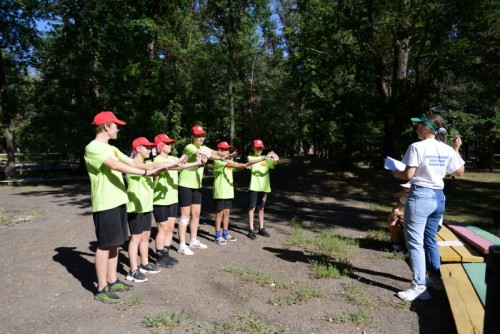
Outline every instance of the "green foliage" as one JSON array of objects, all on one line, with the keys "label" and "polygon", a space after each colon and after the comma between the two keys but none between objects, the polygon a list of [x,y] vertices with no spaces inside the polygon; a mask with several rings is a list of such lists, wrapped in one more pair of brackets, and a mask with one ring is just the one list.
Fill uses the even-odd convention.
[{"label": "green foliage", "polygon": [[[312,154],[330,158],[343,168],[352,168],[357,156],[366,156],[371,166],[377,166],[382,155],[400,156],[415,138],[408,117],[434,111],[444,117],[450,130],[455,130],[464,137],[464,156],[476,155],[479,167],[491,168],[499,137],[498,67],[496,60],[498,53],[497,5],[493,0],[461,2],[435,1],[428,3],[402,1],[386,2],[341,1],[335,4],[322,0],[275,1],[257,0],[238,2],[225,0],[193,2],[189,1],[121,1],[118,7],[114,1],[82,2],[64,0],[53,2],[9,1],[1,9],[0,41],[9,99],[2,97],[3,131],[12,126],[16,144],[23,151],[60,153],[72,158],[81,158],[84,146],[93,138],[91,119],[100,110],[112,110],[127,123],[115,144],[124,150],[135,137],[145,136],[150,139],[162,132],[177,139],[188,138],[190,126],[200,123],[207,127],[209,144],[228,139],[242,149],[258,136],[281,155]],[[35,19],[52,19],[50,30],[41,35],[36,34]],[[5,100],[15,108],[5,113]],[[476,143],[476,152],[468,151],[469,143]]]}]

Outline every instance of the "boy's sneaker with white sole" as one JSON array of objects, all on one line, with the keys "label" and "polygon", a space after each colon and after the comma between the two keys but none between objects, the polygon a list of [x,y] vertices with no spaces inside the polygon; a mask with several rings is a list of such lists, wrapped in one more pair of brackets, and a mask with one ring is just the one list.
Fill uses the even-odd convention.
[{"label": "boy's sneaker with white sole", "polygon": [[160,273],[161,269],[155,265],[151,263],[148,263],[145,265],[140,264],[139,269],[142,274],[147,274],[145,273],[152,274]]},{"label": "boy's sneaker with white sole", "polygon": [[131,281],[138,283],[146,282],[148,279],[145,275],[141,273],[139,269],[134,270],[136,271],[130,271],[127,276],[126,279],[126,280]]},{"label": "boy's sneaker with white sole", "polygon": [[215,239],[215,243],[218,245],[226,245],[226,239],[222,237],[217,238]]}]

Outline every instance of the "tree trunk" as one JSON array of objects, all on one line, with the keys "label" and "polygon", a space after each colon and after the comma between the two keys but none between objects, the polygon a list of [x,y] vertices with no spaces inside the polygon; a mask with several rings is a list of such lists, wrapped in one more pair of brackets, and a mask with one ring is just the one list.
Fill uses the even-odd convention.
[{"label": "tree trunk", "polygon": [[228,41],[228,52],[229,54],[227,68],[227,89],[229,106],[230,126],[230,136],[229,134],[230,145],[234,145],[235,131],[235,105],[233,87],[234,67],[233,69],[234,57],[234,47],[230,41]]},{"label": "tree trunk", "polygon": [[12,131],[11,126],[11,107],[9,101],[9,93],[7,88],[6,75],[6,65],[3,56],[2,52],[0,52],[0,102],[2,114],[2,122],[4,129],[4,133],[6,142],[7,160],[4,171],[6,180],[9,180],[14,178],[16,174],[15,163],[15,151]]}]

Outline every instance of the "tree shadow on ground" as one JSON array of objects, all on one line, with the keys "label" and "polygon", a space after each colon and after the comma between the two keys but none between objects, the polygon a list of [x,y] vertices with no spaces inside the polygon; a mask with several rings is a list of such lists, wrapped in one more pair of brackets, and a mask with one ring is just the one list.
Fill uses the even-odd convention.
[{"label": "tree shadow on ground", "polygon": [[34,197],[51,196],[59,200],[58,205],[61,206],[71,206],[83,209],[89,209],[81,215],[92,215],[92,206],[90,196],[90,185],[86,182],[81,182],[81,181],[74,184],[43,184],[44,188],[39,188],[35,185],[31,185],[27,190],[13,195],[14,196],[19,196],[24,202],[26,197]]}]

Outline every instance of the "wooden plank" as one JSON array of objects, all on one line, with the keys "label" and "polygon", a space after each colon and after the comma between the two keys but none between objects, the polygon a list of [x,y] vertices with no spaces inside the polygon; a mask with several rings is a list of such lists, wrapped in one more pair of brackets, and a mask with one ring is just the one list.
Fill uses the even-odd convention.
[{"label": "wooden plank", "polygon": [[[440,257],[442,263],[455,262],[461,262],[462,258],[452,247],[448,246],[439,246]],[[437,236],[437,241],[443,241],[445,240],[438,235]]]},{"label": "wooden plank", "polygon": [[469,244],[470,244],[480,251],[483,254],[487,254],[490,246],[494,245],[492,242],[478,235],[474,232],[466,227],[456,223],[447,223],[446,226],[454,233],[459,236],[463,239]]},{"label": "wooden plank", "polygon": [[[459,254],[461,258],[459,261],[462,262],[484,262],[484,258],[478,251],[474,249],[470,246],[466,244],[462,246],[449,246],[455,251]],[[447,228],[447,226],[442,226],[441,230],[436,234],[445,241],[463,241],[458,238],[452,231]],[[450,260],[443,262],[452,262]]]},{"label": "wooden plank", "polygon": [[500,245],[500,238],[496,236],[491,233],[484,230],[476,226],[470,225],[468,225],[467,228],[468,229],[472,231],[478,235],[486,239],[496,245]]},{"label": "wooden plank", "polygon": [[458,334],[482,333],[484,321],[484,308],[479,299],[464,269],[461,264],[446,264],[441,266],[441,272],[443,281],[457,329]]},{"label": "wooden plank", "polygon": [[486,295],[486,284],[485,280],[486,272],[486,263],[463,263],[463,266],[474,288],[484,307],[485,303]]}]

